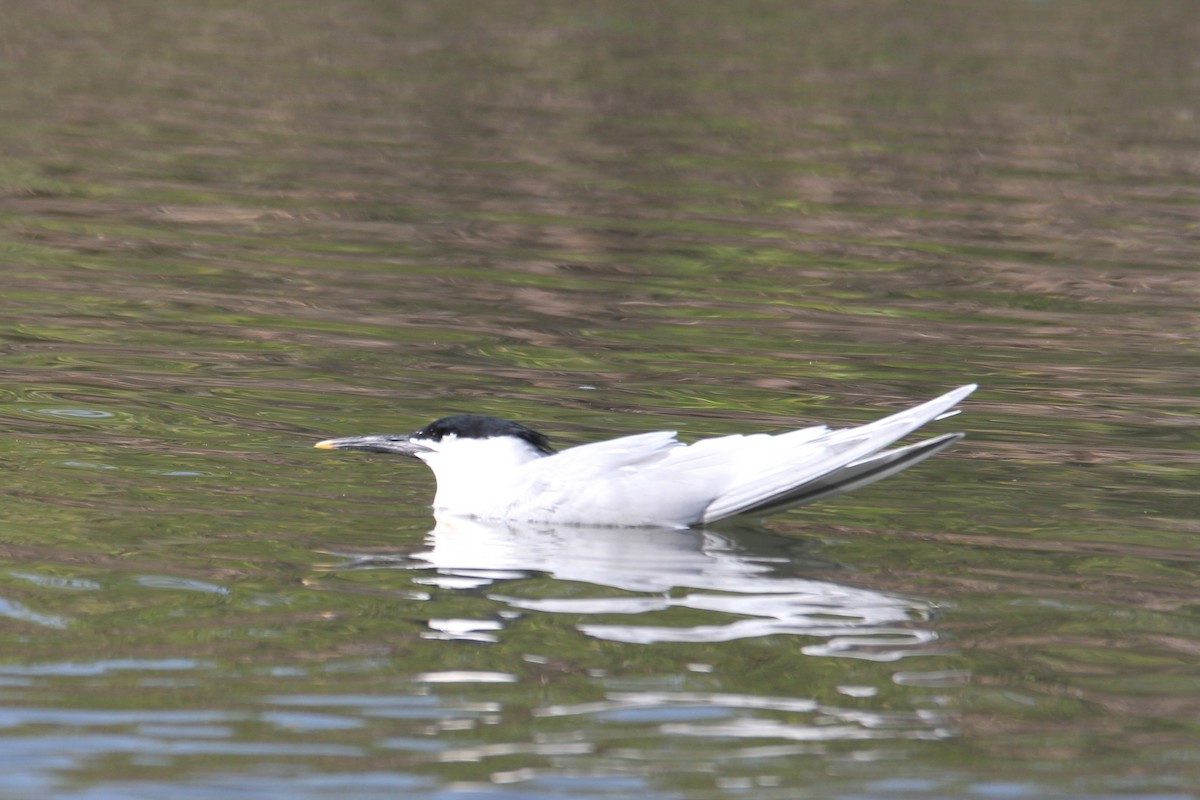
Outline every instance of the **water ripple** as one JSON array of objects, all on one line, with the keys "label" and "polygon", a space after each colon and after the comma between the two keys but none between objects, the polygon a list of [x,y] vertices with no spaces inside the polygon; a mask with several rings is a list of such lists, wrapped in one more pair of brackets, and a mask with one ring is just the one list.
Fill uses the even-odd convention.
[{"label": "water ripple", "polygon": [[[938,635],[926,625],[932,610],[927,602],[865,588],[780,574],[787,563],[770,554],[757,553],[714,531],[644,530],[526,525],[443,518],[427,538],[427,548],[396,555],[351,556],[340,568],[354,570],[395,567],[435,573],[415,580],[452,590],[475,589],[536,574],[546,574],[559,581],[630,592],[627,596],[584,596],[575,588],[569,597],[521,597],[493,592],[487,597],[512,609],[551,614],[600,617],[623,616],[634,618],[627,622],[580,622],[576,630],[597,639],[635,644],[723,642],[780,635],[812,637],[826,641],[805,646],[804,654],[891,662],[911,655],[926,654]],[[498,642],[506,623],[502,620],[432,619],[426,638]],[[713,619],[696,625],[663,624],[674,608],[706,613]],[[681,588],[703,590],[674,595]]]}]

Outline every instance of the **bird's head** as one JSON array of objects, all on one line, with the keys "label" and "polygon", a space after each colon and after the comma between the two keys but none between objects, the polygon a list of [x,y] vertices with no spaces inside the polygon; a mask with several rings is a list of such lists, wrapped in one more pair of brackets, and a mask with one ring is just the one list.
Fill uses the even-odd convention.
[{"label": "bird's head", "polygon": [[425,462],[434,472],[437,483],[437,492],[434,502],[435,509],[451,509],[462,515],[495,516],[511,501],[511,486],[523,465],[554,453],[545,436],[520,424],[492,417],[477,415],[457,415],[440,419],[411,434],[391,434],[356,436],[320,441],[314,447],[325,449],[342,449],[413,456]]},{"label": "bird's head", "polygon": [[483,448],[494,451],[508,450],[534,457],[554,454],[547,437],[521,424],[493,417],[470,414],[450,416],[440,419],[411,434],[375,434],[323,440],[315,444],[315,448],[352,450],[413,456],[427,461],[457,453],[480,452]]}]

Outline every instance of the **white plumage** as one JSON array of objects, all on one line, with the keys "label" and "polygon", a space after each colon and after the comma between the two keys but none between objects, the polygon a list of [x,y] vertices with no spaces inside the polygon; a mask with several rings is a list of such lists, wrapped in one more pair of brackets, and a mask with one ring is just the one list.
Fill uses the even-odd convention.
[{"label": "white plumage", "polygon": [[436,473],[435,513],[487,519],[619,527],[682,527],[709,523],[740,514],[767,514],[863,486],[918,463],[962,437],[955,432],[891,451],[884,448],[921,426],[945,414],[977,387],[969,384],[915,407],[862,426],[837,430],[816,426],[779,434],[731,435],[682,444],[672,431],[651,432],[575,447],[554,454],[542,435],[513,422],[471,415],[444,418],[413,434],[359,436],[321,441],[316,447],[397,453],[419,457]]}]

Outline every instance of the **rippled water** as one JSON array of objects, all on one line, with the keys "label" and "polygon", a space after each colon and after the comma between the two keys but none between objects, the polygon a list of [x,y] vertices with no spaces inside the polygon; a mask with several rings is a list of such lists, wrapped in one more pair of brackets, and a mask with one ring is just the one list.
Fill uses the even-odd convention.
[{"label": "rippled water", "polygon": [[[1200,748],[1200,569],[1197,423],[1200,187],[1195,8],[1178,2],[692,4],[529,3],[498,9],[454,3],[170,7],[65,1],[8,7],[0,40],[0,469],[0,798],[697,798],[1196,797]],[[670,427],[685,437],[864,422],[973,380],[983,384],[958,417],[929,427],[969,438],[902,476],[797,512],[689,532],[434,524],[431,478],[418,463],[310,448],[321,437],[412,429],[448,412],[473,411],[522,420],[565,444]]]}]

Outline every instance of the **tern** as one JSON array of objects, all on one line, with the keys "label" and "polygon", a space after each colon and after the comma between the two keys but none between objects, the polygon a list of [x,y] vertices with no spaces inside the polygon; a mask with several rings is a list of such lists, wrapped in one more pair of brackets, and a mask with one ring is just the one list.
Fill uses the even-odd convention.
[{"label": "tern", "polygon": [[512,522],[611,527],[683,528],[700,526],[738,515],[765,515],[865,486],[927,459],[963,437],[963,433],[949,433],[896,449],[884,448],[925,424],[946,415],[977,386],[965,385],[917,406],[857,427],[838,429],[816,426],[775,434],[728,435],[685,444],[677,440],[675,431],[648,432],[554,451],[545,435],[518,423],[489,416],[469,414],[444,417],[413,433],[364,435],[322,440],[314,447],[413,456],[429,465],[438,483],[432,508],[439,518],[445,515]]}]

